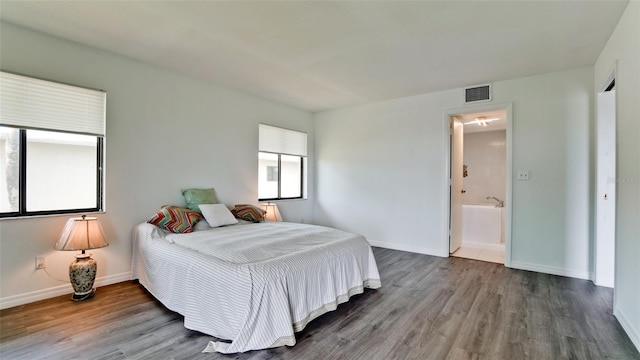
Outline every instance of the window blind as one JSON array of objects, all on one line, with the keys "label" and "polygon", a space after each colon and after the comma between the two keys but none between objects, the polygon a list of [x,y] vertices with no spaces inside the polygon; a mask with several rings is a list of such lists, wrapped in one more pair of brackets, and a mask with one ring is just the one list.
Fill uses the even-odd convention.
[{"label": "window blind", "polygon": [[105,124],[106,92],[78,87],[24,76],[0,71],[0,125],[34,129],[52,130],[101,136],[105,135]]},{"label": "window blind", "polygon": [[307,135],[306,133],[280,128],[263,124],[259,124],[259,151],[300,156],[307,156]]}]

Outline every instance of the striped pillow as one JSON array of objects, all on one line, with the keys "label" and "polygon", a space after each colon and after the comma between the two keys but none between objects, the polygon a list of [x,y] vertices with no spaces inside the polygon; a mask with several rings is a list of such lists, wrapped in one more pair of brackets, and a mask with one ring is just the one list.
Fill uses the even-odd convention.
[{"label": "striped pillow", "polygon": [[264,221],[264,215],[267,213],[264,210],[252,205],[246,204],[238,204],[231,211],[235,217],[244,220],[256,223]]},{"label": "striped pillow", "polygon": [[189,209],[176,206],[164,206],[147,222],[174,233],[189,233],[193,231],[193,226],[202,219],[202,215]]}]

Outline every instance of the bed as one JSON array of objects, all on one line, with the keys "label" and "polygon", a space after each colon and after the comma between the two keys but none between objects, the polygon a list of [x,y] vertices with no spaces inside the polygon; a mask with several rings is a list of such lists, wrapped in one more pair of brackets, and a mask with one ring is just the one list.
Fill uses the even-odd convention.
[{"label": "bed", "polygon": [[264,222],[232,225],[200,230],[185,234],[168,233],[154,225],[145,223],[136,226],[132,233],[133,247],[132,278],[137,280],[167,308],[184,316],[184,326],[228,341],[211,341],[204,352],[235,353],[281,346],[293,346],[296,342],[294,333],[302,330],[313,319],[335,308],[355,294],[362,293],[365,288],[379,288],[381,284],[377,266],[368,242],[362,236],[320,226],[279,222]]}]

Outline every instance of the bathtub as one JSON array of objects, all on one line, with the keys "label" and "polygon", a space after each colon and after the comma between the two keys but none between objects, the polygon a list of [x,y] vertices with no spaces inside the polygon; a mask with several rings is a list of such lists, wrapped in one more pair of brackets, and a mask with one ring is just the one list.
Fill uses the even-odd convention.
[{"label": "bathtub", "polygon": [[469,247],[479,247],[487,249],[504,250],[504,220],[505,208],[497,208],[493,205],[476,204],[478,205],[462,205],[462,245]]}]

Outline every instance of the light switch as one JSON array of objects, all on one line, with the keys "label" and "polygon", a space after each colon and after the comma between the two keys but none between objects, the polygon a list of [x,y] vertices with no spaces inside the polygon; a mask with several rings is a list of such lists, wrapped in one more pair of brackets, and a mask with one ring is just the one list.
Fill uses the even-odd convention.
[{"label": "light switch", "polygon": [[525,170],[523,171],[518,171],[517,175],[517,179],[520,181],[528,181],[529,179],[529,171]]}]

